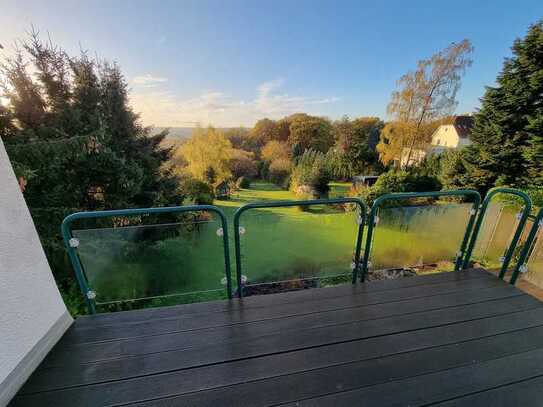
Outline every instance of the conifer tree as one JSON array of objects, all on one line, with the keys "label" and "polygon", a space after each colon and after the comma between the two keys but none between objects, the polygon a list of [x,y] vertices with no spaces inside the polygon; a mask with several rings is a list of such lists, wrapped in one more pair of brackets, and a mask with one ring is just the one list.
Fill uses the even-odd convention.
[{"label": "conifer tree", "polygon": [[[29,40],[16,51],[15,56],[0,62],[0,70],[4,79],[0,89],[8,104],[0,107],[0,133],[20,182],[24,187],[24,194],[61,291],[75,294],[73,274],[65,256],[59,230],[62,218],[73,211],[156,206],[179,204],[177,178],[163,166],[170,157],[170,149],[162,147],[161,143],[167,132],[152,136],[150,128],[144,127],[128,104],[128,88],[118,65],[90,59],[84,51],[78,57],[71,57],[50,42],[42,42],[37,32],[33,32]],[[67,303],[74,303],[73,298],[67,298]]]},{"label": "conifer tree", "polygon": [[473,145],[466,149],[462,156],[471,183],[477,185],[483,192],[496,185],[506,185],[524,188],[543,184],[543,20],[532,26],[525,37],[514,42],[512,49],[513,55],[505,60],[502,71],[497,78],[497,86],[487,87],[480,111],[476,114],[472,137]]}]

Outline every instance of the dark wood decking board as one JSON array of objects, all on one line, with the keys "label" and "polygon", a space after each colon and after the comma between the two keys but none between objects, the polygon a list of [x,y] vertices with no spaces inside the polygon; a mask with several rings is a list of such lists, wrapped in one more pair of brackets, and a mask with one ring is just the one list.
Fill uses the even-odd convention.
[{"label": "dark wood decking board", "polygon": [[[339,405],[481,405],[499,399],[506,391],[510,400],[524,400],[523,405],[530,405],[543,376],[543,304],[481,270],[473,270],[374,283],[247,298],[239,300],[95,316],[78,320],[33,375],[13,402],[13,406],[53,405],[58,406],[255,406],[288,405],[312,406]],[[514,396],[522,388],[523,395]]]}]

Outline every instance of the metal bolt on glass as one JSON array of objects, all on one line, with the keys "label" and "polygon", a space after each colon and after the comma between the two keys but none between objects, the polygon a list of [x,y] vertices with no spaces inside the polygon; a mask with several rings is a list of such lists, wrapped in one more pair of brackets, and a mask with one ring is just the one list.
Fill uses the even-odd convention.
[{"label": "metal bolt on glass", "polygon": [[240,226],[239,229],[239,234],[241,235],[245,234],[246,230],[243,226]]},{"label": "metal bolt on glass", "polygon": [[222,237],[224,234],[223,228],[218,228],[216,232],[217,236]]},{"label": "metal bolt on glass", "polygon": [[86,295],[88,299],[92,300],[96,298],[96,292],[95,292],[91,290],[87,292]]},{"label": "metal bolt on glass", "polygon": [[523,273],[524,273],[528,272],[528,268],[527,264],[523,264],[520,268],[520,272]]},{"label": "metal bolt on glass", "polygon": [[505,260],[505,256],[501,256],[499,259],[500,264],[503,264]]},{"label": "metal bolt on glass", "polygon": [[74,248],[78,247],[80,242],[79,239],[75,238],[70,238],[69,241],[69,246]]}]

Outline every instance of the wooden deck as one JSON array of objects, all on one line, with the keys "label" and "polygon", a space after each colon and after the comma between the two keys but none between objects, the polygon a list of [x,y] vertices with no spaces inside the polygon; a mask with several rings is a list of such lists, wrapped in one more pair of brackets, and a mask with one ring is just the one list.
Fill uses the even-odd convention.
[{"label": "wooden deck", "polygon": [[541,302],[480,269],[460,273],[450,273],[254,297],[244,299],[84,317],[77,320],[12,402],[11,406],[137,406],[141,407],[204,406],[423,406],[541,406],[543,402],[543,310]]}]

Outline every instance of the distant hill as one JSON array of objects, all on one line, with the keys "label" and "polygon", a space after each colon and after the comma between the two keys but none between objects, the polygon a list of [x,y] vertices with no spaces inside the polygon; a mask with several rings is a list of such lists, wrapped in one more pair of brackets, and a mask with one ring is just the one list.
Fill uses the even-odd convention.
[{"label": "distant hill", "polygon": [[166,139],[173,141],[181,141],[187,139],[191,136],[192,132],[195,129],[192,127],[154,127],[151,134],[155,134],[159,133],[165,129],[169,129],[169,133]]},{"label": "distant hill", "polygon": [[[169,129],[169,133],[165,140],[167,142],[170,144],[177,144],[189,138],[194,130],[194,127],[153,127],[152,134],[157,134],[165,129]],[[217,130],[225,131],[229,130],[229,128],[217,128]]]}]

